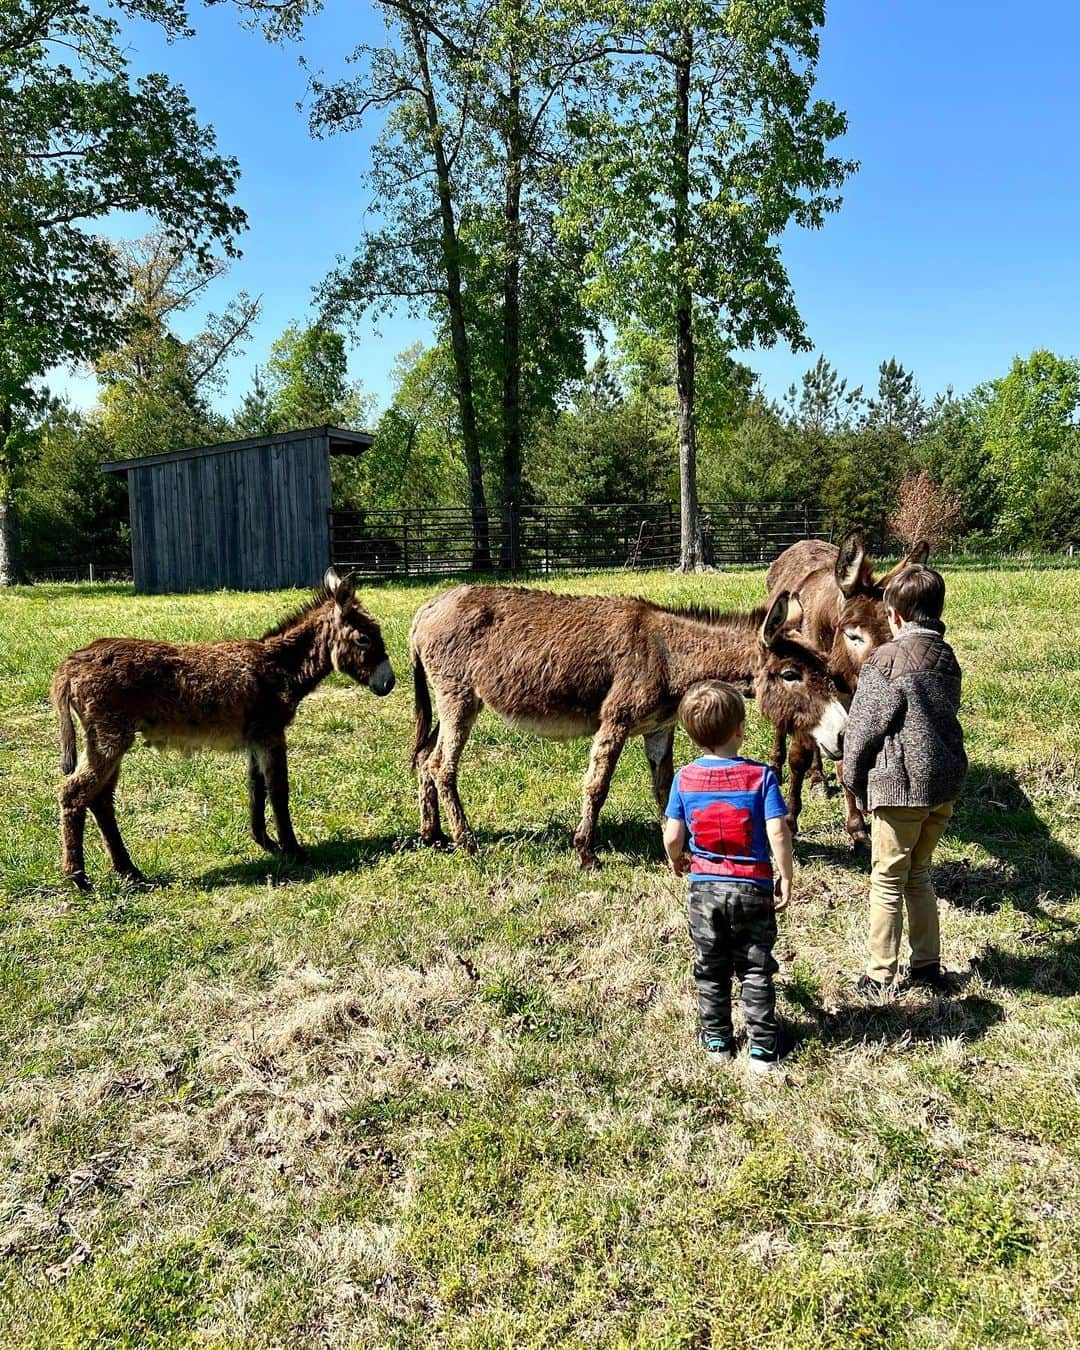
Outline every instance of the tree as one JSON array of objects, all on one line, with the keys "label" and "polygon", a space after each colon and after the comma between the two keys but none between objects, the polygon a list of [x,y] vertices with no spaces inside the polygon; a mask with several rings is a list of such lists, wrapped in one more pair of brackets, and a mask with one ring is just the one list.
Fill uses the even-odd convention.
[{"label": "tree", "polygon": [[200,299],[208,286],[227,271],[227,261],[213,257],[203,266],[186,257],[165,235],[158,231],[137,240],[112,245],[125,290],[121,314],[124,342],[98,356],[93,366],[101,388],[98,417],[114,458],[160,453],[205,441],[224,431],[223,420],[212,413],[210,396],[223,387],[228,358],[241,352],[260,313],[260,303],[243,292],[230,301],[222,315],[209,314],[197,335],[183,341],[171,330],[175,317],[190,310]]},{"label": "tree", "polygon": [[[30,429],[46,403],[41,379],[52,366],[90,360],[118,339],[124,280],[112,250],[92,227],[114,210],[147,211],[179,249],[189,251],[198,266],[208,266],[215,244],[230,252],[244,214],[229,202],[238,176],[235,162],[216,153],[213,132],[199,124],[183,90],[158,73],[131,80],[117,20],[82,0],[9,0],[0,10],[0,584],[11,580],[13,539],[10,505],[14,471],[30,440]],[[170,38],[189,34],[182,0],[124,0],[124,13],[159,24]]]},{"label": "tree", "polygon": [[893,357],[879,365],[878,398],[869,400],[866,419],[870,425],[887,427],[899,431],[910,444],[915,444],[924,429],[926,421],[925,407],[913,374],[907,371]]},{"label": "tree", "polygon": [[370,411],[370,400],[364,398],[359,383],[348,380],[345,344],[342,334],[318,324],[303,328],[291,323],[273,344],[264,371],[267,398],[271,409],[270,430],[277,431],[324,425],[337,425],[347,429],[362,429]]},{"label": "tree", "polygon": [[849,429],[858,421],[864,402],[862,385],[849,391],[846,378],[842,378],[823,355],[819,355],[816,365],[805,372],[798,390],[794,384],[789,388],[786,400],[791,420],[798,423],[801,427],[830,435]]},{"label": "tree", "polygon": [[856,165],[828,153],[828,143],[845,131],[846,118],[831,102],[812,101],[824,0],[782,6],[771,0],[662,0],[651,6],[631,6],[628,20],[616,9],[616,70],[606,86],[610,94],[579,127],[585,146],[571,173],[573,209],[567,213],[563,228],[589,238],[593,298],[619,323],[631,317],[673,342],[676,356],[683,569],[694,569],[702,559],[697,497],[696,359],[702,347],[770,345],[780,336],[799,349],[808,346],[776,239],[790,223],[816,229],[840,203],[835,191]]},{"label": "tree", "polygon": [[985,453],[995,482],[1000,509],[995,532],[999,543],[1009,548],[1032,542],[1040,537],[1039,505],[1051,464],[1071,461],[1073,479],[1080,465],[1076,459],[1078,416],[1080,409],[1080,363],[1041,349],[1025,359],[1016,358],[1007,376],[990,383],[982,428]]}]

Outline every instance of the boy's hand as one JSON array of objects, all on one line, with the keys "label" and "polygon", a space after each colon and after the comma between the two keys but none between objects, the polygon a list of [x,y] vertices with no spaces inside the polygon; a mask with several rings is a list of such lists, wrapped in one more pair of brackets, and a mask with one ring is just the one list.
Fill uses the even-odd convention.
[{"label": "boy's hand", "polygon": [[673,858],[669,859],[671,868],[674,874],[678,877],[686,875],[690,872],[692,863],[691,855],[686,851]]},{"label": "boy's hand", "polygon": [[774,886],[774,911],[779,912],[787,908],[791,902],[792,894],[792,880],[778,877]]}]

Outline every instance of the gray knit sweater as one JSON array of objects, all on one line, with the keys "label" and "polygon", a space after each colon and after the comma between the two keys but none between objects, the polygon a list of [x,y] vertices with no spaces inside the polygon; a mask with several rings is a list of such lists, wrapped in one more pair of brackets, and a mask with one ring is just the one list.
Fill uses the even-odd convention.
[{"label": "gray knit sweater", "polygon": [[958,714],[962,673],[940,623],[905,624],[895,640],[878,648],[863,665],[844,737],[843,780],[865,810],[894,806],[933,807],[957,798],[966,773],[967,761]]}]

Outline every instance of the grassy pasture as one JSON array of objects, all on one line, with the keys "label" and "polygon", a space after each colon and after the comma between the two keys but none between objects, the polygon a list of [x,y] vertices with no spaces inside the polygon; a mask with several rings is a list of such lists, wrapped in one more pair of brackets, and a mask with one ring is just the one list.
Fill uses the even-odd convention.
[{"label": "grassy pasture", "polygon": [[[1063,1346],[1080,1339],[1080,570],[950,572],[949,631],[963,665],[972,778],[937,867],[947,963],[968,977],[953,1001],[912,993],[893,1006],[861,1007],[851,991],[864,943],[867,868],[848,854],[838,801],[809,800],[797,853],[797,902],[780,923],[780,1007],[803,1041],[782,1082],[705,1064],[693,1047],[693,996],[681,885],[664,873],[641,746],[628,747],[600,826],[601,872],[580,874],[570,847],[588,746],[539,742],[483,717],[462,763],[462,792],[482,847],[476,859],[417,850],[413,785],[405,763],[412,719],[405,644],[411,613],[433,586],[370,589],[402,684],[384,701],[333,678],[303,706],[291,737],[294,820],[312,863],[298,870],[260,854],[246,836],[243,762],[233,757],[128,755],[118,796],[121,825],[154,890],[116,885],[88,821],[89,898],[67,891],[56,874],[56,731],[46,692],[54,665],[70,649],[106,632],[190,639],[262,632],[296,599],[288,594],[134,598],[125,588],[37,588],[0,597],[0,1337],[9,1345],[324,1345]],[[564,582],[567,589],[748,605],[761,597],[760,571],[708,577],[608,574]],[[767,730],[753,719],[748,753],[766,754]]]}]

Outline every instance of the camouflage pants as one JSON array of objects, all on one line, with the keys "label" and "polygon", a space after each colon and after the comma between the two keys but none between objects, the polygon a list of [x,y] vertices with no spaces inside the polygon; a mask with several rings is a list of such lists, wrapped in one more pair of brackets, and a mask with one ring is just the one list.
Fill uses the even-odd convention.
[{"label": "camouflage pants", "polygon": [[777,1050],[777,1030],[773,976],[778,967],[771,952],[778,933],[771,892],[745,882],[714,881],[689,884],[689,928],[696,954],[694,973],[697,984],[701,1030],[708,1036],[732,1038],[731,987],[733,974],[741,980],[741,997],[751,1045],[771,1054]]}]

